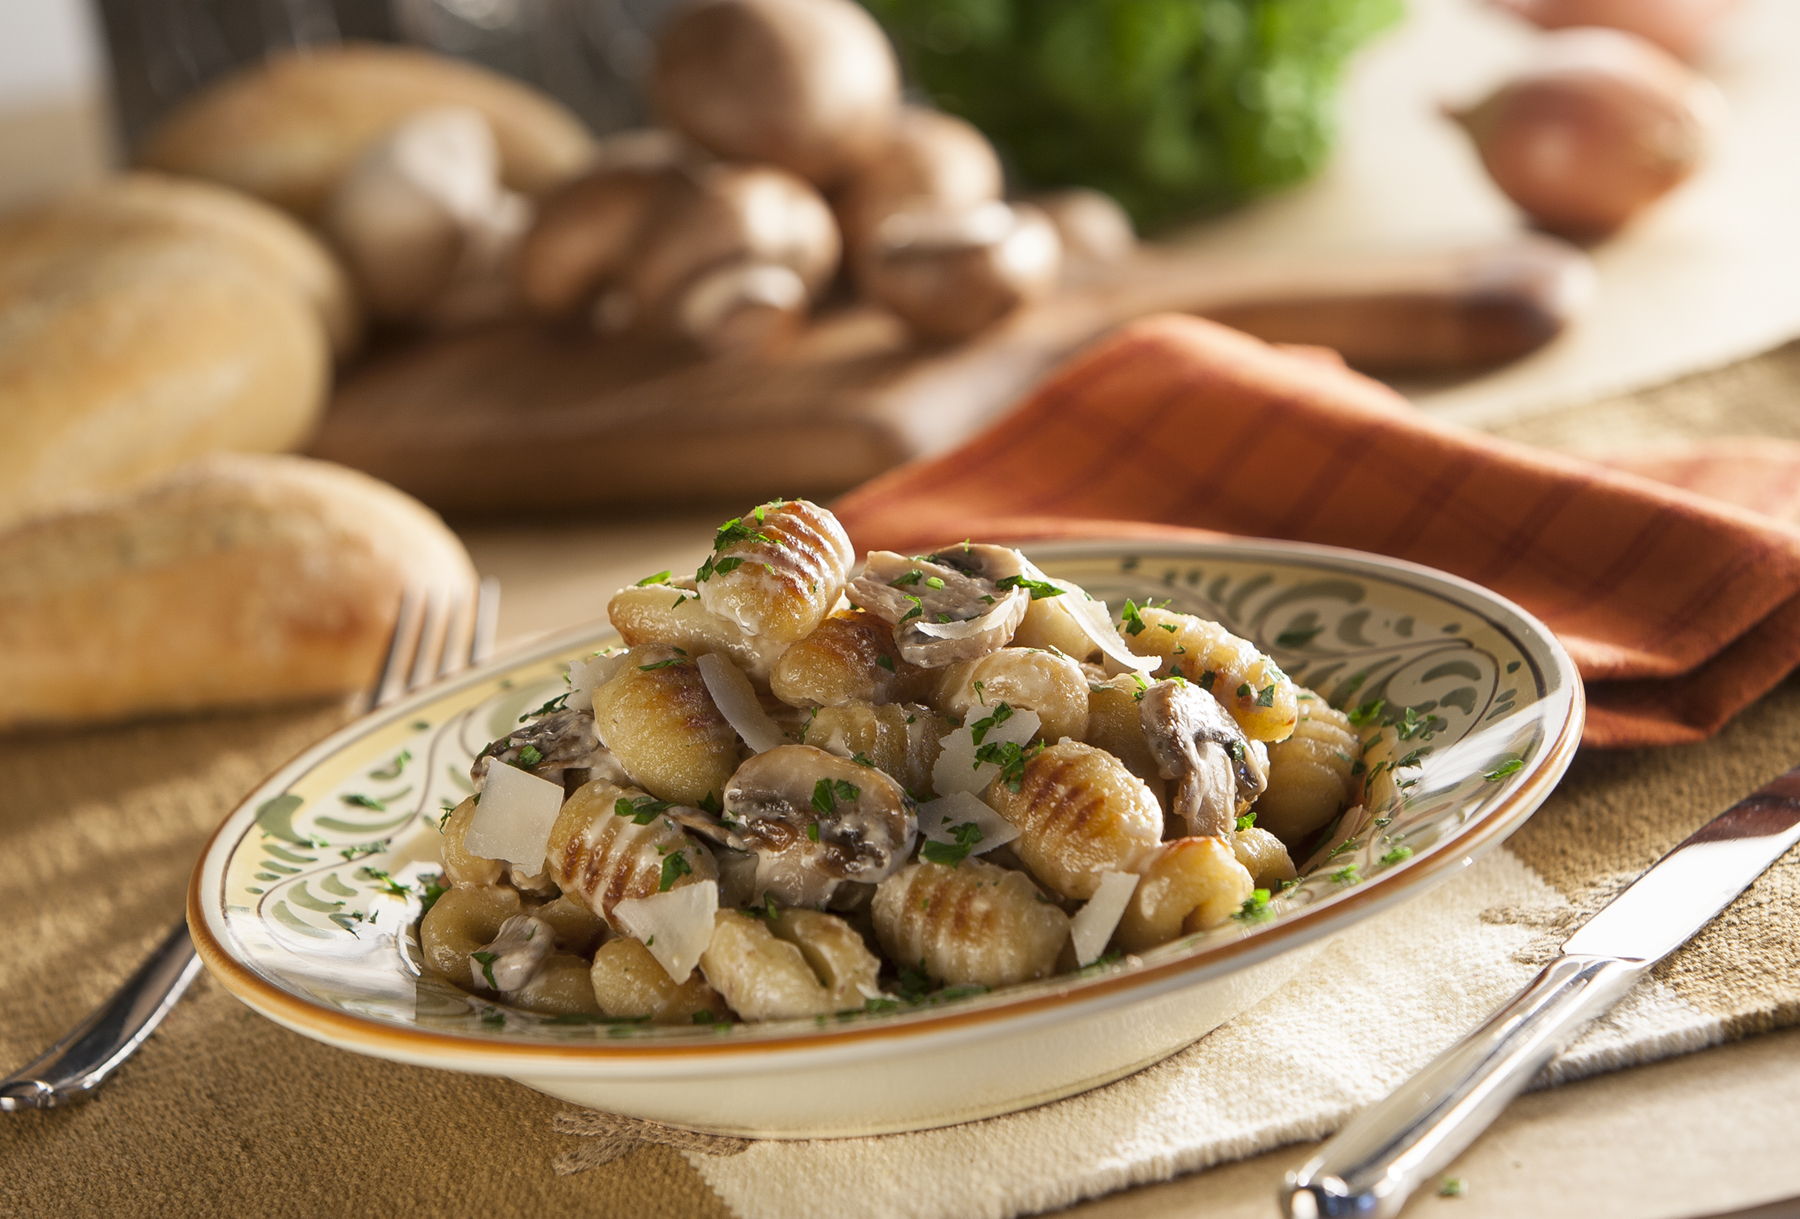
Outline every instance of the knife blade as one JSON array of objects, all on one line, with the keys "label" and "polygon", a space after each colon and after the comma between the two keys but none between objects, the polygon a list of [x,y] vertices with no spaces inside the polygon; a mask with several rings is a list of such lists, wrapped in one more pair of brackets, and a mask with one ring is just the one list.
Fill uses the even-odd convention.
[{"label": "knife blade", "polygon": [[1732,805],[1674,847],[1567,938],[1557,958],[1484,1024],[1441,1055],[1385,1099],[1356,1115],[1286,1182],[1287,1213],[1295,1219],[1353,1216],[1371,1219],[1397,1215],[1411,1194],[1459,1155],[1586,1025],[1616,1003],[1652,966],[1688,940],[1800,840],[1800,767],[1793,768]]}]

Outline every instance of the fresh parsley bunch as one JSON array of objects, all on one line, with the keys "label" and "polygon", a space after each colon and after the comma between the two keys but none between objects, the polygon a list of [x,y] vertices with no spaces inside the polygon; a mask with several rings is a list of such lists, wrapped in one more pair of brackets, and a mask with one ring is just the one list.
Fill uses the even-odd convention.
[{"label": "fresh parsley bunch", "polygon": [[863,0],[898,43],[909,73],[941,107],[971,120],[997,144],[1012,169],[1034,188],[1083,184],[1109,192],[1146,228],[1234,203],[1303,180],[1319,168],[1330,148],[1335,90],[1344,62],[1356,47],[1399,16],[1402,0]]}]

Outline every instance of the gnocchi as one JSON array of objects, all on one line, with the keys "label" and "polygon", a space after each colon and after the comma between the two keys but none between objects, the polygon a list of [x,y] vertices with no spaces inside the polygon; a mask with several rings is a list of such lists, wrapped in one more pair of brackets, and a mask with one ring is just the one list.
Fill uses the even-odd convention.
[{"label": "gnocchi", "polygon": [[[444,891],[418,928],[426,966],[461,986],[549,1015],[672,1024],[817,1018],[947,987],[995,987],[1027,982],[1095,958],[1107,944],[1135,953],[1226,923],[1294,879],[1297,852],[1320,841],[1351,800],[1396,799],[1394,730],[1372,734],[1367,755],[1345,715],[1289,679],[1270,656],[1218,624],[1164,607],[1128,607],[1121,625],[1081,589],[1049,578],[1014,549],[968,542],[921,558],[874,551],[859,571],[843,528],[818,504],[784,499],[726,523],[692,579],[659,574],[615,593],[607,609],[626,647],[571,667],[571,699],[554,703],[481,753],[474,772],[482,792],[451,809],[441,825]],[[534,800],[535,834],[486,837],[506,798]],[[484,785],[493,767],[521,768],[545,782]],[[473,850],[469,830],[485,795],[480,843],[503,860]]]}]

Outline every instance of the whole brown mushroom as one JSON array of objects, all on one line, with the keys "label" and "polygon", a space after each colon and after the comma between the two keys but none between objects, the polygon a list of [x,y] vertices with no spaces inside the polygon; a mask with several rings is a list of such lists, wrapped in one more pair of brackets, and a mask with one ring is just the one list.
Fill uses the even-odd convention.
[{"label": "whole brown mushroom", "polygon": [[541,200],[535,223],[521,245],[517,264],[520,297],[531,310],[545,317],[564,317],[593,305],[597,288],[617,276],[631,255],[636,237],[644,227],[654,199],[674,180],[683,153],[677,141],[665,131],[631,131],[602,140],[593,167]]},{"label": "whole brown mushroom", "polygon": [[993,146],[977,129],[963,120],[935,110],[911,106],[903,108],[874,158],[847,180],[835,195],[835,209],[847,246],[855,250],[870,240],[883,220],[897,212],[925,208],[949,212],[963,211],[1002,197],[1004,184],[1001,166]]},{"label": "whole brown mushroom", "polygon": [[856,279],[864,297],[894,312],[917,337],[934,341],[956,341],[992,326],[1021,305],[1049,294],[1056,284],[1061,269],[1061,250],[1057,232],[1043,212],[1029,205],[995,202],[961,213],[901,212],[884,221],[871,245],[859,257]]},{"label": "whole brown mushroom", "polygon": [[670,125],[723,158],[781,166],[820,186],[831,186],[874,156],[893,124],[899,97],[899,72],[892,49],[872,17],[852,0],[691,0],[673,15],[658,40],[652,71],[652,94],[657,108]]},{"label": "whole brown mushroom", "polygon": [[1137,243],[1135,230],[1128,214],[1110,194],[1088,188],[1070,188],[1031,197],[1029,202],[1043,211],[1057,231],[1067,263],[1075,267],[1091,268],[1117,262],[1130,255]]},{"label": "whole brown mushroom", "polygon": [[813,300],[831,280],[839,263],[840,243],[831,212],[818,192],[794,175],[773,167],[677,161],[664,165],[606,167],[573,184],[548,203],[519,260],[525,290],[540,311],[560,317],[583,312],[602,330],[630,328],[685,338],[712,352],[757,353],[778,345],[804,322]]}]

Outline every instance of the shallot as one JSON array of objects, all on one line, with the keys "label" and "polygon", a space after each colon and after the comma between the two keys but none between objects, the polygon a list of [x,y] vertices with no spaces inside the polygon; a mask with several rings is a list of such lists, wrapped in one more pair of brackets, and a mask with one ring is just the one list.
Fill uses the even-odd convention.
[{"label": "shallot", "polygon": [[1450,114],[1471,134],[1484,165],[1499,188],[1544,229],[1587,240],[1606,236],[1692,175],[1723,112],[1723,98],[1710,83],[1658,48],[1630,35],[1603,29],[1580,29],[1546,36],[1538,61],[1472,108]]},{"label": "shallot", "polygon": [[1493,0],[1496,4],[1549,31],[1590,26],[1616,29],[1639,36],[1684,59],[1693,60],[1702,51],[1717,23],[1736,5],[1737,0]]}]

